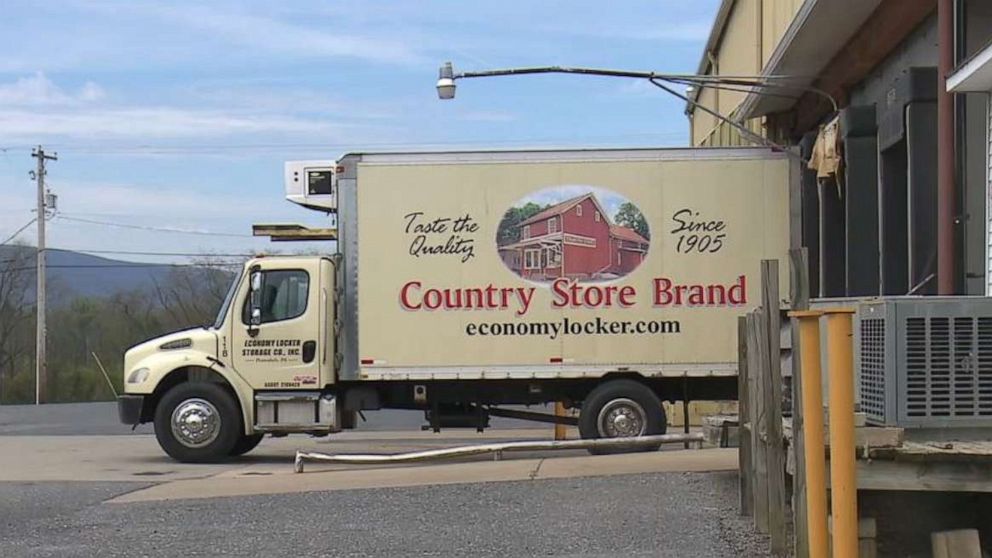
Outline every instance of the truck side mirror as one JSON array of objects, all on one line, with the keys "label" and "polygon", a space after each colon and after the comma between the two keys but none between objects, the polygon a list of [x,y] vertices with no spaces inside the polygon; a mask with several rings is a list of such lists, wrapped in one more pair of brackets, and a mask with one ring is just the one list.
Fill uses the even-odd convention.
[{"label": "truck side mirror", "polygon": [[248,332],[250,336],[254,337],[258,333],[258,329],[262,322],[262,314],[261,310],[262,296],[262,273],[256,270],[251,272],[250,279],[248,302],[249,304],[249,317]]}]

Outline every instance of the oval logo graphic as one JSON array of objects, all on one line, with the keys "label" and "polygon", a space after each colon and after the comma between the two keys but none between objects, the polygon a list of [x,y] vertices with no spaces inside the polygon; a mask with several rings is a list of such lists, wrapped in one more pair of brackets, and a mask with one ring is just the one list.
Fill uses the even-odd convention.
[{"label": "oval logo graphic", "polygon": [[650,243],[650,232],[646,219],[638,207],[621,195],[599,187],[580,185],[562,185],[539,190],[521,199],[506,211],[497,230],[496,242],[501,259],[508,268],[521,277],[532,281],[547,282],[563,277],[582,282],[608,281],[625,276],[638,267],[647,255]]}]

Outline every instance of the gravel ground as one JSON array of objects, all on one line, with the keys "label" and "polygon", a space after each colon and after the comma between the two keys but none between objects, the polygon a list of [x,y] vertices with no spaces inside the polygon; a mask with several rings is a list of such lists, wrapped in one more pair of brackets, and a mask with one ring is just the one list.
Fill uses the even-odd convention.
[{"label": "gravel ground", "polygon": [[736,514],[736,474],[671,473],[661,474],[312,493],[129,504],[101,504],[107,498],[139,488],[137,484],[72,483],[42,484],[0,483],[0,556],[215,556],[284,555],[307,556],[596,556],[733,557],[766,556],[767,542]]}]

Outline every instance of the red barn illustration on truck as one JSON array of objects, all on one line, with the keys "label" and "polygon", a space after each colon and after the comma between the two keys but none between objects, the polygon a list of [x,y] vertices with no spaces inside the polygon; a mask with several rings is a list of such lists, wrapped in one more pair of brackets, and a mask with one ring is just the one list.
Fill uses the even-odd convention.
[{"label": "red barn illustration on truck", "polygon": [[[650,244],[646,223],[640,211],[628,201],[619,204],[616,215],[624,220],[624,224],[617,224],[592,190],[542,208],[533,202],[509,210],[501,223],[497,238],[500,255],[506,265],[521,277],[538,281],[551,281],[560,277],[582,280],[606,280],[621,277],[634,270],[645,258]],[[629,225],[639,226],[644,233],[639,232]]]}]

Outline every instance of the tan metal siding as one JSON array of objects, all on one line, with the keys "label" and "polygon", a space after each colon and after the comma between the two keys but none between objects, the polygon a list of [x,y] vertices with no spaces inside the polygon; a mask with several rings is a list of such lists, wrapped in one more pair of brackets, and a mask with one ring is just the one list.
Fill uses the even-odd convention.
[{"label": "tan metal siding", "polygon": [[[759,73],[758,62],[758,4],[759,0],[739,0],[735,5],[730,15],[723,38],[716,56],[719,62],[719,74],[724,75],[753,75]],[[721,114],[728,115],[743,101],[746,93],[733,91],[720,91],[718,109]]]},{"label": "tan metal siding", "polygon": [[801,6],[805,0],[761,0],[763,4],[761,30],[762,34],[761,67],[765,66]]},{"label": "tan metal siding", "polygon": [[[693,121],[693,136],[692,140],[693,144],[697,146],[705,144],[706,139],[714,129],[718,122],[714,117],[703,110],[698,109],[694,112]],[[699,104],[712,110],[716,110],[717,95],[715,90],[711,89],[703,89],[697,101]]]}]

